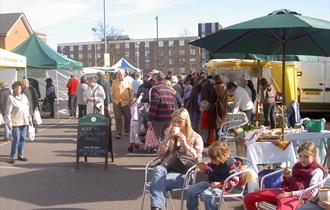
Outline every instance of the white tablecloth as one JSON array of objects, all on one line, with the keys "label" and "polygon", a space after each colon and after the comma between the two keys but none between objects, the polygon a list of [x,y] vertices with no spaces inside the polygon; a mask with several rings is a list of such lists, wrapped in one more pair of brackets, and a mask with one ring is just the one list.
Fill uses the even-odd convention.
[{"label": "white tablecloth", "polygon": [[269,164],[282,163],[287,162],[288,166],[292,166],[297,162],[296,157],[292,142],[284,151],[281,150],[271,142],[255,142],[251,143],[247,143],[247,158],[251,160],[252,162],[253,167],[257,173],[258,171],[257,165],[260,164]]}]

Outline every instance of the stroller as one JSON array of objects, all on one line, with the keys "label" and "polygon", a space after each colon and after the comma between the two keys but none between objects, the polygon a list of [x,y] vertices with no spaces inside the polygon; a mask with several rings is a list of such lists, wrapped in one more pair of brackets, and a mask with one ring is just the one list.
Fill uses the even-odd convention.
[{"label": "stroller", "polygon": [[147,124],[149,120],[149,107],[150,107],[149,103],[140,103],[138,104],[139,116],[139,135],[141,139],[142,142],[144,142],[144,140],[147,130]]}]

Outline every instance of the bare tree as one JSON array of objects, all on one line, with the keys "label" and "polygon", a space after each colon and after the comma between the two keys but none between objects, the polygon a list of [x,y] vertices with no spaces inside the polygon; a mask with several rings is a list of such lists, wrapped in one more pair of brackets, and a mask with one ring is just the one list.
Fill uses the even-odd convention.
[{"label": "bare tree", "polygon": [[[111,27],[107,24],[106,23],[105,30],[106,38],[108,49],[107,51],[110,53],[112,62],[111,61],[109,62],[114,63],[115,55],[116,54],[115,49],[116,42],[119,36],[123,35],[124,30],[118,27],[112,26]],[[102,21],[99,21],[97,24],[97,36],[100,40],[104,40],[104,26]],[[110,42],[114,43],[114,47],[111,48],[110,46]]]},{"label": "bare tree", "polygon": [[184,31],[180,33],[180,37],[186,37],[193,36],[193,34],[188,28],[184,28],[183,30]]}]

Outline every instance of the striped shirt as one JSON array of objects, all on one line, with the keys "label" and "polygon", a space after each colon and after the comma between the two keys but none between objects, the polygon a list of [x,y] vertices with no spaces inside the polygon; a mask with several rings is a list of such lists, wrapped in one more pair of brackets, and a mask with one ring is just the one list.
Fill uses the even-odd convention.
[{"label": "striped shirt", "polygon": [[164,121],[171,120],[171,116],[173,112],[176,108],[176,97],[175,95],[169,87],[164,84],[160,84],[156,86],[154,86],[151,90],[150,107],[149,111],[150,121]]}]

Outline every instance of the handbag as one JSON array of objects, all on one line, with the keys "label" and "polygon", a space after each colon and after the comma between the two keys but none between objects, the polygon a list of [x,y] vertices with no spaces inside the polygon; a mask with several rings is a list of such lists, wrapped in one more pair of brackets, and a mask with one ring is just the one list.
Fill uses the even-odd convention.
[{"label": "handbag", "polygon": [[30,141],[34,141],[35,139],[35,129],[32,124],[31,122],[28,127],[28,136]]},{"label": "handbag", "polygon": [[39,110],[37,108],[34,112],[33,119],[34,123],[38,125],[42,124],[42,121]]},{"label": "handbag", "polygon": [[177,137],[175,137],[174,143],[174,147],[172,153],[171,153],[167,163],[166,167],[169,172],[176,172],[184,174],[188,171],[188,169],[195,165],[197,162],[193,157],[186,155],[182,154],[178,151],[180,147],[177,146]]}]

